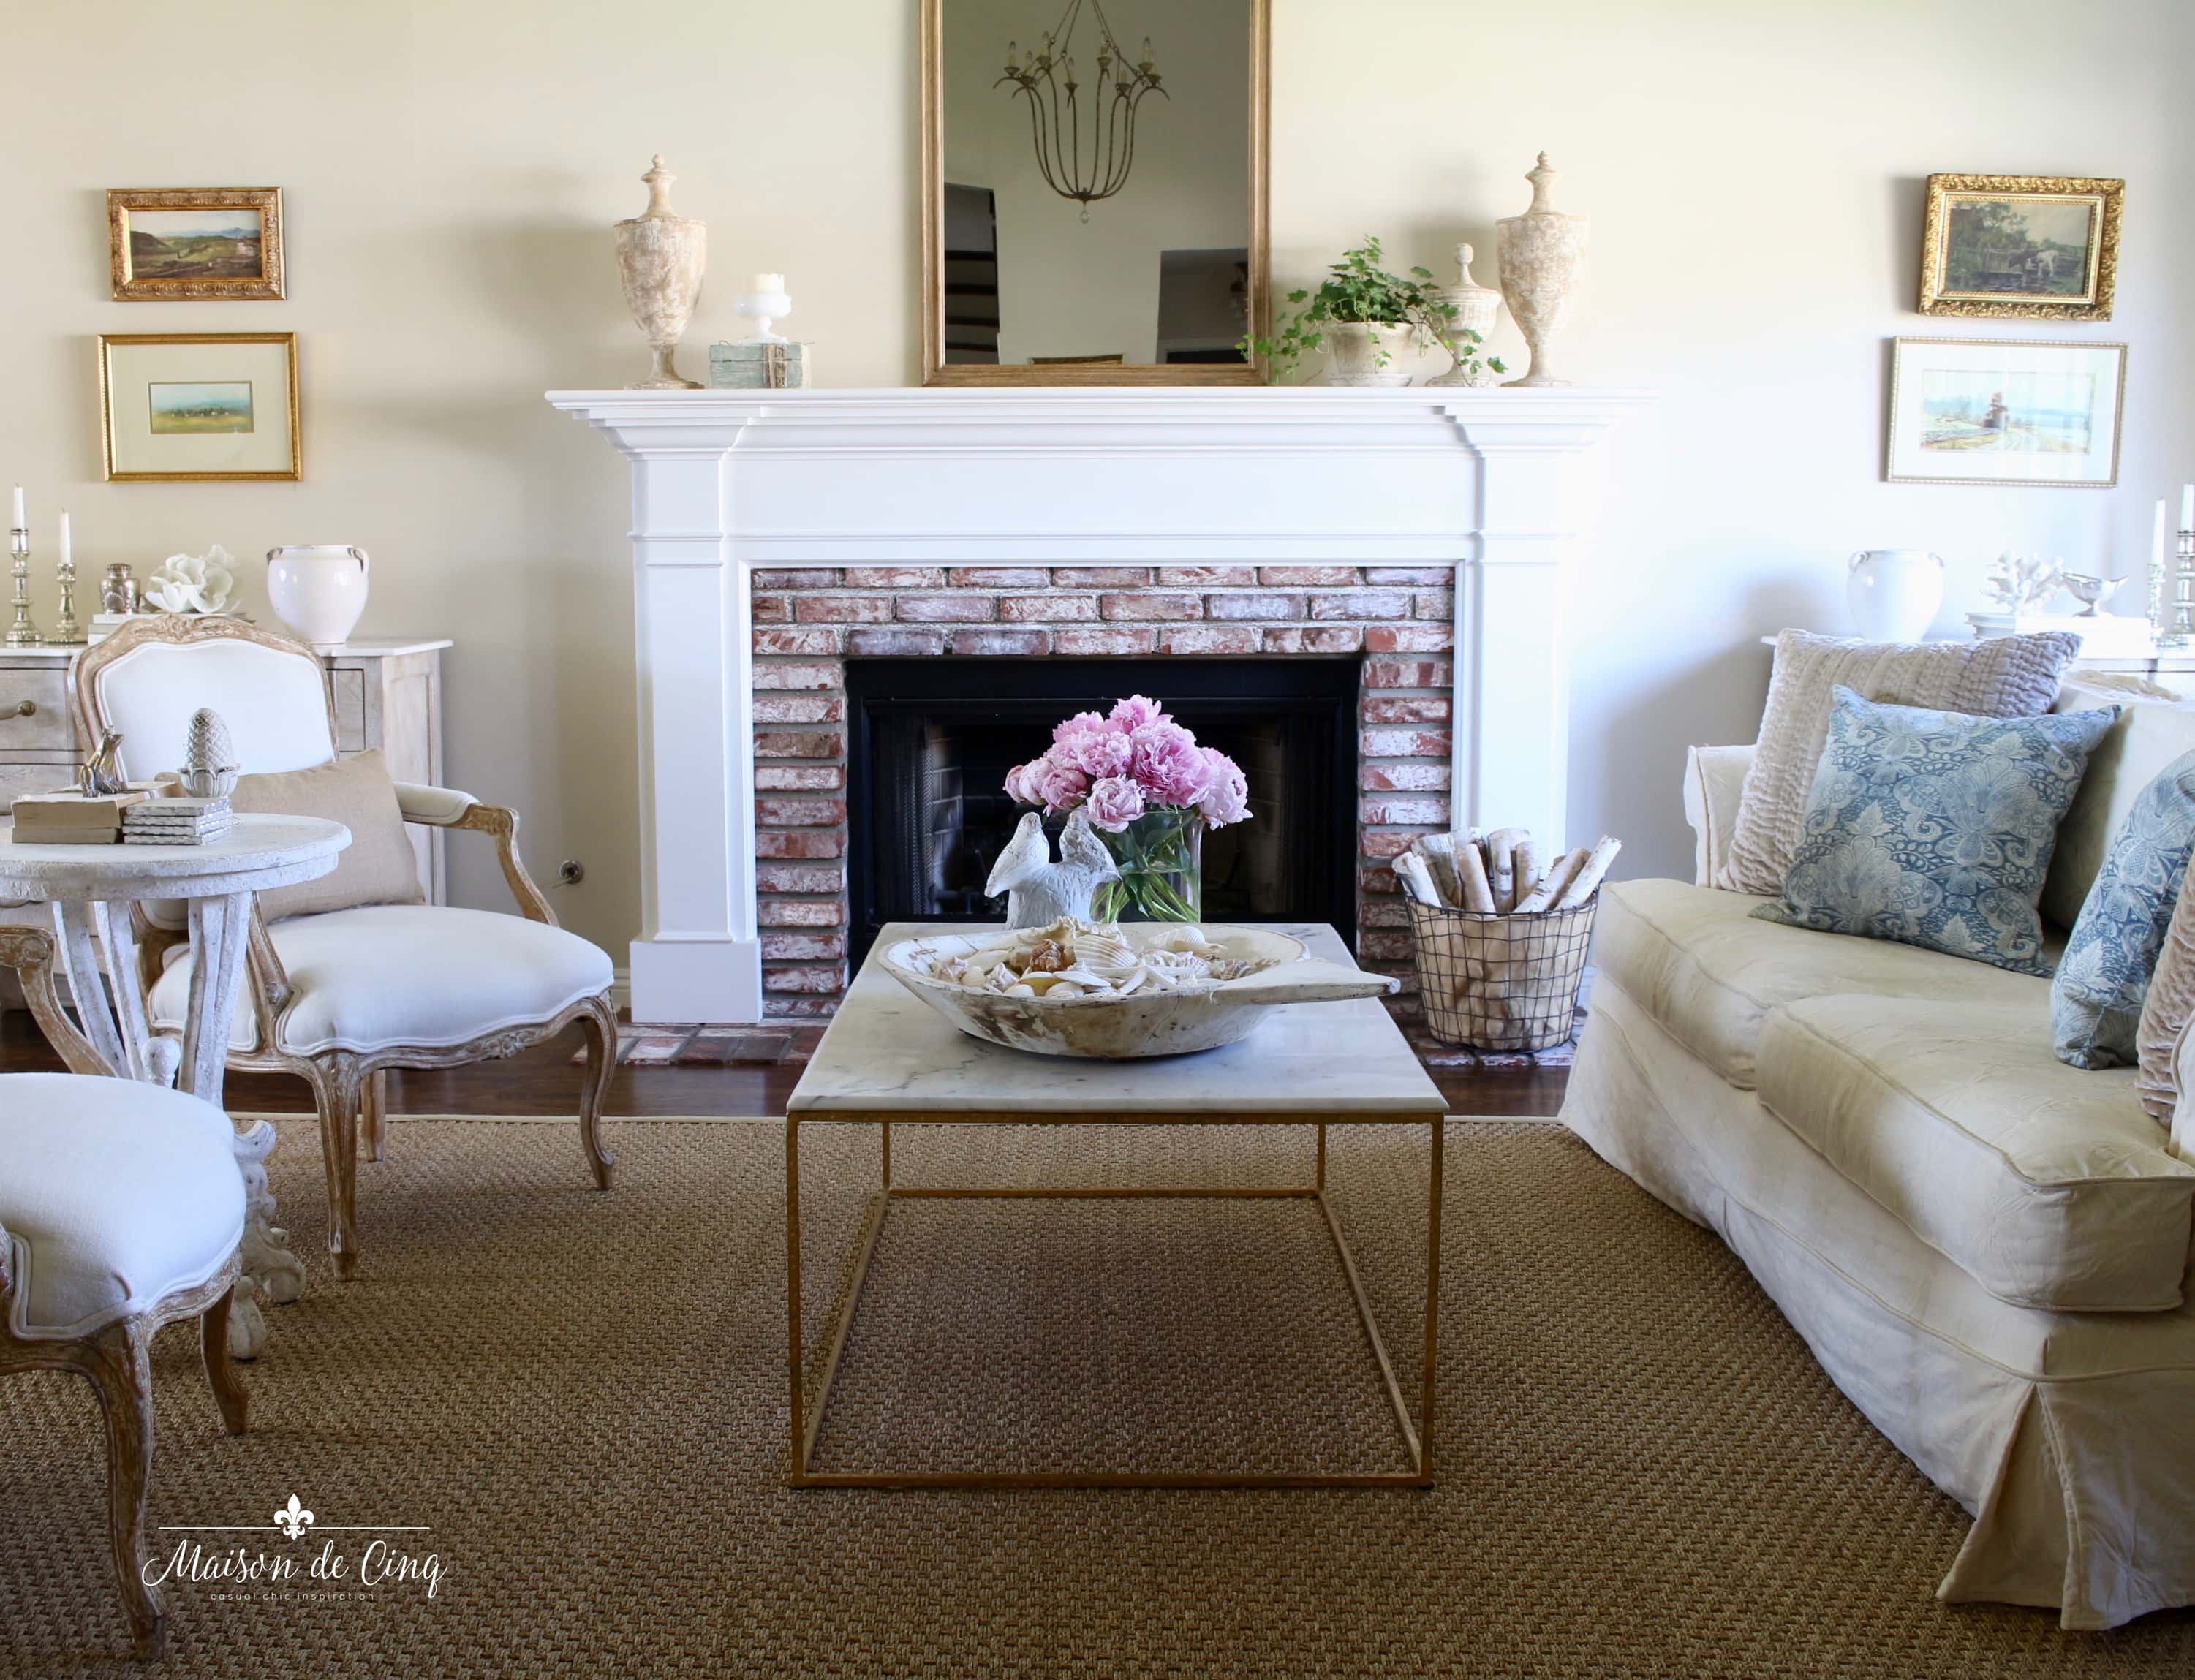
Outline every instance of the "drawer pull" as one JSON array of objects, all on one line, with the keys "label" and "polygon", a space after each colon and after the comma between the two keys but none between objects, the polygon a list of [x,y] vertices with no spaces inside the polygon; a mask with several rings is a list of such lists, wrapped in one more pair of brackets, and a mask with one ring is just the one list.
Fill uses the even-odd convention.
[{"label": "drawer pull", "polygon": [[0,710],[0,719],[34,716],[38,710],[37,703],[26,698]]}]

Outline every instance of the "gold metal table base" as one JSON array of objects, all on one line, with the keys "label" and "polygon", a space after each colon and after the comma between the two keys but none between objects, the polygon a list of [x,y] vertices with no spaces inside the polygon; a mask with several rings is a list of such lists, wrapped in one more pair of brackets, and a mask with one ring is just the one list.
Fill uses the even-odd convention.
[{"label": "gold metal table base", "polygon": [[[1294,1113],[1133,1116],[984,1112],[979,1114],[925,1116],[812,1110],[786,1116],[790,1485],[796,1487],[972,1488],[1164,1487],[1430,1487],[1432,1484],[1438,1319],[1443,1115],[1424,1115],[1430,1134],[1427,1239],[1420,1412],[1414,1422],[1380,1331],[1339,1216],[1327,1194],[1327,1123]],[[1036,1471],[1031,1472],[819,1470],[811,1467],[831,1389],[890,1203],[917,1199],[1309,1200],[1316,1202],[1326,1221],[1412,1468],[1399,1471]],[[1213,1124],[1316,1125],[1316,1168],[1311,1186],[1272,1188],[959,1187],[898,1186],[892,1182],[891,1130],[894,1124]],[[798,1137],[802,1124],[876,1124],[881,1127],[880,1186],[869,1199],[844,1305],[834,1316],[812,1406],[804,1393],[800,1252]],[[1367,1117],[1366,1124],[1408,1124],[1413,1121]]]}]

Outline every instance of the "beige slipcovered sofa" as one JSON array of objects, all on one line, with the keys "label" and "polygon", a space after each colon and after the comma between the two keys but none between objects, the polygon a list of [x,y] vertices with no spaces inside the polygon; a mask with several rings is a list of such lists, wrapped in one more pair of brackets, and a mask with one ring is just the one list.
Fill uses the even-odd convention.
[{"label": "beige slipcovered sofa", "polygon": [[[1813,932],[1750,918],[1758,898],[1668,879],[1610,885],[1601,896],[1593,1006],[1561,1118],[1600,1155],[1678,1211],[1718,1233],[1749,1266],[1846,1395],[1975,1521],[1938,1596],[2056,1608],[2066,1628],[2109,1628],[2159,1608],[2195,1603],[2195,1310],[2187,1296],[2195,1168],[2136,1098],[2133,1069],[2083,1073],[2053,1056],[2047,981],[1899,944]],[[2065,827],[2045,906],[2080,903],[2119,816],[2161,762],[2195,745],[2195,711],[2142,705],[2098,760]],[[1697,881],[1709,881],[1727,842],[1750,748],[1697,749],[1687,768],[1686,808],[1699,837]],[[2195,1091],[2195,1033],[2182,1039],[2181,1089]],[[2185,1109],[2176,1135],[2195,1142]]]}]

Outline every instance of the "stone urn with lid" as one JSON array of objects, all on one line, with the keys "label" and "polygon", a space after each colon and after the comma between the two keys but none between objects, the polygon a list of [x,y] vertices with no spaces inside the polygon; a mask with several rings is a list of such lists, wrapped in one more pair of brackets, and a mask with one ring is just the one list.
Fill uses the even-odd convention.
[{"label": "stone urn with lid", "polygon": [[[1442,325],[1437,337],[1455,363],[1451,371],[1426,382],[1431,387],[1483,387],[1497,383],[1498,371],[1483,365],[1485,342],[1493,330],[1502,300],[1499,291],[1477,284],[1469,269],[1476,254],[1473,246],[1465,242],[1454,247],[1459,278],[1454,285],[1436,290],[1432,296],[1457,311],[1455,316]],[[1477,335],[1475,340],[1464,336],[1466,332]]]},{"label": "stone urn with lid", "polygon": [[634,389],[700,388],[700,383],[681,377],[673,365],[673,354],[696,302],[706,264],[706,223],[675,215],[669,205],[669,187],[677,176],[665,170],[663,154],[654,154],[650,170],[641,177],[649,188],[649,204],[642,215],[615,224],[617,253],[625,296],[637,322],[651,345],[654,359],[650,376],[626,387]]},{"label": "stone urn with lid", "polygon": [[1586,218],[1555,210],[1552,204],[1552,185],[1557,175],[1543,151],[1526,178],[1533,188],[1532,203],[1523,214],[1497,222],[1500,290],[1530,348],[1530,365],[1526,376],[1507,382],[1512,387],[1564,386],[1572,382],[1556,374],[1555,347],[1567,323],[1578,287],[1590,227]]}]

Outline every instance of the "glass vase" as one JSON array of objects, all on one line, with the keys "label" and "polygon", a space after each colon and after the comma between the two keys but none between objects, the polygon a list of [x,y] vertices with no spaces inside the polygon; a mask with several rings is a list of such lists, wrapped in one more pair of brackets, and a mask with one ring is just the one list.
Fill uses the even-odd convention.
[{"label": "glass vase", "polygon": [[1119,869],[1120,879],[1101,883],[1092,899],[1092,917],[1098,922],[1168,921],[1190,923],[1201,920],[1201,845],[1205,817],[1195,807],[1154,807],[1118,834],[1098,831]]}]

